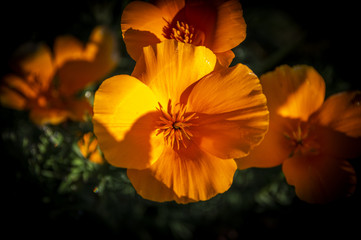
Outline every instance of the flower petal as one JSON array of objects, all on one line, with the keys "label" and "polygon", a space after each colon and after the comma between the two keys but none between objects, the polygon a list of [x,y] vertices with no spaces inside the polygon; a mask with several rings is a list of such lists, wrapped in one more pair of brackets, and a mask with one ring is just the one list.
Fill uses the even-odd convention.
[{"label": "flower petal", "polygon": [[117,46],[115,37],[111,31],[103,27],[99,26],[93,30],[88,44],[81,59],[74,60],[65,62],[58,70],[59,84],[59,90],[62,94],[67,96],[75,94],[77,91],[81,90],[89,84],[100,80],[108,74],[116,65],[118,61]]},{"label": "flower petal", "polygon": [[296,187],[296,194],[302,199],[308,202],[315,203],[322,203],[332,201],[350,194],[355,190],[356,177],[354,168],[345,160],[359,155],[361,151],[359,147],[361,144],[361,139],[356,139],[345,135],[330,128],[321,126],[317,126],[313,129],[313,133],[316,137],[319,148],[315,153],[303,154],[295,154],[291,157],[286,159],[283,164],[283,171],[288,183]]},{"label": "flower petal", "polygon": [[54,72],[54,69],[52,57],[49,47],[43,44],[34,44],[30,43],[22,46],[16,51],[14,59],[16,71],[17,71],[27,78],[27,79],[32,81],[36,81],[40,89],[47,90],[52,80]]},{"label": "flower petal", "polygon": [[355,191],[356,175],[354,170],[350,163],[345,160],[322,155],[320,156],[306,156],[308,157],[297,156],[287,159],[283,164],[283,171],[288,183],[295,186],[296,193],[299,198],[310,203],[327,203],[349,195]]},{"label": "flower petal", "polygon": [[107,161],[113,165],[119,167],[128,168],[143,169],[150,166],[160,156],[163,146],[163,135],[156,136],[155,131],[155,121],[157,120],[155,112],[158,105],[158,101],[150,89],[142,82],[130,76],[124,75],[120,75],[108,79],[103,82],[95,94],[93,123],[94,125],[94,132],[98,139],[99,145],[104,154]]},{"label": "flower petal", "polygon": [[132,75],[137,77],[150,87],[157,96],[160,96],[162,105],[166,106],[169,99],[173,99],[174,103],[178,103],[184,90],[214,69],[216,62],[216,56],[208,49],[202,46],[198,47],[173,40],[166,40],[156,45],[143,48],[144,56],[139,59]]},{"label": "flower petal", "polygon": [[326,100],[317,114],[317,120],[321,125],[328,126],[336,130],[344,133],[352,137],[361,137],[361,91],[354,91],[352,92],[344,92],[333,95],[326,99]]},{"label": "flower petal", "polygon": [[211,73],[200,80],[194,87],[190,93],[188,99],[188,112],[196,112],[199,117],[195,131],[194,141],[204,150],[221,158],[237,158],[246,156],[250,149],[261,141],[268,128],[268,114],[265,97],[262,93],[262,89],[258,79],[249,68],[241,64],[239,64],[231,68],[223,69]]},{"label": "flower petal", "polygon": [[40,125],[51,124],[56,125],[64,121],[69,117],[69,113],[68,111],[64,109],[54,108],[44,108],[37,107],[30,109],[30,118],[35,124]]},{"label": "flower petal", "polygon": [[81,99],[75,98],[69,98],[64,100],[64,107],[69,113],[69,118],[73,120],[74,121],[85,121],[88,113],[90,117],[92,114],[92,108],[89,102],[86,98],[79,98]]},{"label": "flower petal", "polygon": [[7,86],[0,86],[0,102],[3,106],[14,109],[19,110],[24,110],[26,107],[27,103],[27,99],[22,95]]},{"label": "flower petal", "polygon": [[126,30],[123,35],[124,36],[124,40],[127,50],[128,53],[132,59],[137,60],[139,59],[143,52],[143,47],[159,43],[160,41],[154,34],[148,31],[143,31],[131,29]]},{"label": "flower petal", "polygon": [[171,22],[174,17],[185,5],[185,0],[157,0],[155,4],[159,7],[158,8],[162,10],[162,16],[169,22]]},{"label": "flower petal", "polygon": [[284,133],[284,128],[286,119],[283,119],[283,117],[277,116],[270,116],[269,129],[264,138],[262,142],[252,150],[248,156],[239,159],[235,159],[239,169],[244,169],[252,167],[259,167],[266,168],[273,167],[279,165],[290,155],[290,151],[287,147],[289,140],[285,138]]},{"label": "flower petal", "polygon": [[177,151],[167,147],[164,150],[162,154],[156,162],[149,168],[148,173],[145,174],[152,176],[159,181],[153,181],[153,186],[149,186],[150,182],[143,185],[137,184],[139,193],[146,192],[145,188],[160,189],[157,185],[160,181],[167,188],[172,190],[176,194],[177,198],[186,199],[191,199],[196,201],[209,199],[217,194],[227,191],[233,182],[233,177],[237,167],[235,162],[231,159],[226,160],[220,159],[200,150],[194,143],[185,149],[184,148]]},{"label": "flower petal", "polygon": [[232,50],[228,50],[228,51],[217,53],[214,54],[217,56],[217,61],[218,59],[217,65],[219,65],[219,67],[229,67],[229,66],[232,62],[235,56],[235,55]]},{"label": "flower petal", "polygon": [[284,65],[277,68],[273,71],[265,74],[260,77],[261,83],[263,87],[263,90],[267,98],[270,114],[279,114],[284,117],[294,118],[298,118],[304,121],[307,121],[308,117],[319,108],[320,108],[324,100],[325,92],[325,84],[323,79],[314,68],[304,65],[299,65],[292,68],[286,65]]},{"label": "flower petal", "polygon": [[41,90],[36,88],[36,85],[34,86],[29,83],[29,82],[18,76],[14,74],[9,74],[3,77],[3,83],[7,86],[20,94],[26,98],[29,99],[37,97],[38,93]]},{"label": "flower petal", "polygon": [[167,187],[165,184],[158,180],[152,175],[152,171],[150,169],[138,170],[132,169],[128,169],[127,174],[133,186],[139,195],[146,199],[159,202],[174,201],[178,203],[184,203],[195,202],[195,200],[185,197],[180,198],[176,195],[172,189]]},{"label": "flower petal", "polygon": [[54,48],[54,61],[56,66],[59,67],[65,63],[66,62],[70,60],[82,59],[84,56],[84,51],[85,49],[84,44],[74,37],[69,35],[64,35],[66,36],[60,36],[55,39]]},{"label": "flower petal", "polygon": [[163,28],[166,22],[163,18],[162,11],[156,6],[152,4],[145,2],[135,1],[128,4],[125,8],[122,14],[121,21],[121,27],[123,35],[128,29],[131,29],[143,31],[147,31],[152,33],[161,40],[165,39],[162,37],[163,32]]},{"label": "flower petal", "polygon": [[243,13],[241,5],[238,0],[232,0],[228,1],[225,1],[217,7],[217,20],[215,25],[215,29],[213,42],[211,48],[215,53],[228,51],[243,42],[246,36],[246,25],[245,21],[243,17]]}]

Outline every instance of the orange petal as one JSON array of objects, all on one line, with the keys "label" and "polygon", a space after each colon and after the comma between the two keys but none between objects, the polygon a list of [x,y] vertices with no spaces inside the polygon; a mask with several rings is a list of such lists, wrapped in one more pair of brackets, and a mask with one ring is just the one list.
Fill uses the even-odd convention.
[{"label": "orange petal", "polygon": [[37,97],[38,93],[41,90],[36,88],[37,87],[36,85],[34,86],[30,83],[22,78],[14,74],[7,74],[3,79],[3,83],[8,87],[12,89],[17,92],[23,96],[28,99],[31,99]]},{"label": "orange petal", "polygon": [[74,37],[69,35],[65,35],[67,36],[62,36],[58,37],[55,39],[54,48],[54,60],[57,67],[59,67],[69,60],[73,60],[82,59],[84,56],[84,48],[85,50],[84,44]]},{"label": "orange petal", "polygon": [[165,19],[163,17],[161,9],[154,5],[146,2],[135,1],[128,4],[125,8],[122,14],[121,21],[121,27],[123,35],[128,29],[131,29],[143,31],[147,31],[153,33],[158,39],[163,40],[163,28],[166,23]]},{"label": "orange petal", "polygon": [[118,60],[116,39],[111,31],[103,27],[98,27],[93,30],[88,44],[85,50],[84,55],[81,59],[69,61],[65,62],[58,70],[59,84],[59,91],[64,95],[68,96],[72,95],[86,87],[87,85],[95,82],[101,80],[116,66]]},{"label": "orange petal", "polygon": [[320,108],[324,100],[325,92],[325,84],[323,79],[314,68],[304,65],[299,65],[292,68],[286,65],[284,65],[277,68],[273,71],[265,74],[260,77],[261,83],[263,87],[263,90],[267,98],[270,114],[277,113],[284,117],[294,118],[298,118],[304,121],[307,121],[308,117],[318,109]]},{"label": "orange petal", "polygon": [[336,130],[344,133],[352,137],[361,137],[361,91],[354,91],[352,92],[344,92],[330,96],[324,103],[321,108],[317,114],[317,120],[321,125],[328,126]]},{"label": "orange petal", "polygon": [[113,165],[119,167],[128,168],[143,169],[150,166],[159,156],[163,148],[163,136],[157,136],[155,132],[155,123],[158,119],[155,113],[158,101],[151,90],[142,82],[130,76],[124,75],[120,75],[108,79],[103,82],[95,94],[93,123],[94,125],[94,132],[98,139],[99,145],[107,161]]},{"label": "orange petal", "polygon": [[273,167],[279,165],[289,156],[291,152],[288,148],[288,139],[284,136],[285,128],[285,122],[286,120],[279,116],[270,116],[269,129],[264,138],[262,142],[252,150],[248,156],[236,160],[237,165],[239,169],[244,169],[252,167],[257,167],[266,168]]},{"label": "orange petal", "polygon": [[55,125],[59,124],[67,119],[69,115],[68,111],[64,109],[52,108],[32,108],[30,111],[30,118],[35,124],[40,125],[51,124]]},{"label": "orange petal", "polygon": [[217,67],[229,67],[229,66],[232,62],[235,56],[235,55],[232,50],[230,50],[228,51],[216,53],[215,54],[217,57],[217,65],[220,65]]},{"label": "orange petal", "polygon": [[39,88],[44,90],[48,88],[52,80],[54,72],[54,68],[53,63],[51,52],[48,46],[41,44],[36,45],[34,44],[26,44],[19,48],[15,54],[15,62],[16,66],[15,66],[20,73],[33,81],[36,81],[39,86]]},{"label": "orange petal", "polygon": [[74,121],[85,121],[86,119],[86,114],[92,115],[92,108],[88,100],[85,98],[77,99],[79,98],[70,98],[65,100],[64,101],[64,108],[68,110],[69,112],[69,118],[73,120]]},{"label": "orange petal", "polygon": [[185,5],[185,0],[157,0],[156,3],[155,3],[158,8],[161,9],[163,18],[169,22],[171,22],[174,17]]},{"label": "orange petal", "polygon": [[149,169],[142,170],[128,169],[127,174],[133,186],[139,195],[146,199],[158,202],[175,201],[178,203],[184,203],[195,202],[195,200],[185,197],[180,198],[176,195],[172,189],[167,187],[165,184],[158,180],[152,175],[152,171]]},{"label": "orange petal", "polygon": [[354,170],[350,163],[345,160],[323,155],[319,155],[317,156],[309,156],[307,157],[297,156],[287,159],[283,164],[283,171],[288,183],[295,186],[296,193],[299,198],[310,203],[325,203],[333,201],[349,195],[355,191],[356,175]]},{"label": "orange petal", "polygon": [[246,36],[246,25],[245,21],[243,17],[243,13],[241,5],[238,0],[232,0],[228,1],[225,1],[217,7],[217,20],[215,25],[215,29],[213,42],[210,48],[216,53],[228,51],[243,42]]},{"label": "orange petal", "polygon": [[[143,185],[138,183],[138,192],[149,192],[148,188],[159,191],[160,188],[159,183],[163,183],[166,188],[170,189],[176,194],[177,198],[186,199],[191,199],[197,201],[207,200],[216,195],[224,192],[228,190],[232,183],[234,174],[237,167],[235,162],[231,159],[223,160],[202,151],[196,146],[196,145],[192,144],[184,150],[184,148],[179,151],[174,151],[173,149],[166,147],[157,161],[149,168],[148,172],[144,174],[144,177],[149,176],[153,176],[157,181],[146,182],[148,183]],[[169,200],[169,197],[164,199],[165,201]],[[145,181],[143,178],[142,180],[143,184]]]},{"label": "orange petal", "polygon": [[147,31],[143,31],[131,29],[128,29],[123,35],[123,39],[125,43],[127,50],[128,54],[135,60],[138,60],[141,55],[142,55],[143,51],[143,47],[159,43],[161,41],[152,33]]},{"label": "orange petal", "polygon": [[180,97],[184,90],[214,69],[216,62],[216,56],[208,49],[202,46],[198,47],[173,40],[166,40],[154,46],[145,47],[143,57],[140,58],[137,63],[133,74],[132,75],[137,77],[150,87],[156,95],[160,97],[161,101],[160,102],[163,106],[167,106],[168,100],[171,99],[176,103],[180,102]]},{"label": "orange petal", "polygon": [[254,75],[250,69],[244,65],[240,64],[233,67],[213,72],[203,78],[195,85],[188,98],[188,112],[196,112],[199,117],[197,124],[194,141],[204,150],[221,158],[237,158],[246,156],[250,149],[261,141],[268,128],[268,113],[266,103],[266,99],[262,92],[262,88],[256,75]]},{"label": "orange petal", "polygon": [[27,99],[22,95],[13,89],[12,89],[7,86],[0,86],[0,102],[3,106],[14,109],[19,110],[24,110],[26,107],[27,103]]}]

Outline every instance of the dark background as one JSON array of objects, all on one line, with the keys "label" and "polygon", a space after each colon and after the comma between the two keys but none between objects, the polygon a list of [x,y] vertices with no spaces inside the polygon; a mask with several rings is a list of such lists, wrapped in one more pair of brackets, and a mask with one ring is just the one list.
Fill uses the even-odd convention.
[{"label": "dark background", "polygon": [[[239,239],[267,234],[290,238],[318,233],[324,236],[339,233],[355,237],[359,234],[360,218],[360,187],[358,186],[354,195],[346,199],[323,205],[313,205],[300,201],[279,174],[281,168],[265,169],[253,169],[237,173],[235,183],[228,192],[204,203],[181,205],[173,203],[155,203],[147,201],[136,195],[126,180],[117,182],[125,177],[125,171],[106,165],[89,170],[91,177],[74,182],[74,190],[59,192],[59,186],[69,177],[74,161],[67,157],[73,140],[70,133],[74,128],[88,129],[88,125],[76,125],[69,123],[58,127],[46,128],[37,127],[30,123],[26,113],[1,108],[1,141],[3,168],[3,189],[2,193],[5,227],[11,234],[44,237],[80,237],[99,236],[109,239]],[[258,76],[282,64],[308,64],[316,68],[326,81],[327,95],[344,90],[360,89],[359,65],[359,18],[358,7],[354,1],[268,1],[247,0],[241,1],[247,26],[247,39],[234,50],[236,57],[233,64],[240,62],[248,65]],[[98,24],[107,24],[119,35],[121,61],[114,74],[131,73],[135,63],[129,57],[121,40],[120,23],[121,14],[128,1],[113,0],[57,1],[11,1],[2,6],[1,22],[2,26],[1,61],[1,76],[10,71],[9,62],[15,49],[27,41],[44,42],[51,46],[56,36],[63,34],[71,34],[86,42],[93,27]],[[52,135],[61,137],[64,146],[59,149],[49,144]],[[94,193],[95,187],[109,178],[101,193]],[[359,159],[353,159],[358,178],[361,172]],[[50,162],[54,155],[62,159],[62,164]],[[43,153],[44,159],[36,159],[39,153]],[[44,170],[49,171],[49,176],[44,175]],[[89,167],[86,162],[82,167]]]}]

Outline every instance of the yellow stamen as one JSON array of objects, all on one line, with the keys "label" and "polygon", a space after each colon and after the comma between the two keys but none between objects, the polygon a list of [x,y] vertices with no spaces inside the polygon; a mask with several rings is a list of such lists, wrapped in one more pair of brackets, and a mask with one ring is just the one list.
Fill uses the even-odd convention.
[{"label": "yellow stamen", "polygon": [[195,28],[186,23],[178,21],[177,21],[175,25],[171,26],[171,25],[168,21],[167,24],[163,29],[163,36],[169,39],[174,39],[181,42],[188,43],[193,43],[195,34]]},{"label": "yellow stamen", "polygon": [[284,132],[283,134],[286,139],[290,141],[291,152],[289,156],[289,157],[293,157],[296,154],[301,154],[305,155],[310,154],[316,154],[318,153],[319,145],[316,140],[314,135],[310,134],[310,126],[306,124],[307,125],[301,125],[301,122],[298,122],[296,126],[289,132]]},{"label": "yellow stamen", "polygon": [[187,149],[187,146],[185,140],[186,139],[190,140],[193,135],[189,128],[196,125],[193,121],[194,120],[199,118],[196,115],[196,113],[187,113],[187,106],[185,105],[176,104],[174,108],[172,109],[171,101],[169,100],[166,112],[160,103],[158,103],[160,108],[156,108],[161,115],[156,123],[158,124],[157,129],[157,136],[162,132],[166,143],[170,145],[173,149],[175,142],[179,151],[181,145]]}]

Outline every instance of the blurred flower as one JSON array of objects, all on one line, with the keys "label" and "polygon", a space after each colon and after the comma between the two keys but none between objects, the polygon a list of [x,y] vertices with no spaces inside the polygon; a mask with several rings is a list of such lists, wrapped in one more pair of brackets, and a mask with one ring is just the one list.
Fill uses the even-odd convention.
[{"label": "blurred flower", "polygon": [[105,158],[111,164],[118,167],[127,168],[128,177],[139,194],[147,199],[160,202],[173,200],[182,203],[209,199],[219,193],[223,193],[231,186],[237,166],[233,158],[246,156],[252,147],[261,141],[268,127],[268,112],[265,99],[257,76],[245,65],[239,64],[233,67],[213,71],[216,63],[216,57],[209,49],[171,40],[166,40],[161,43],[143,48],[144,55],[137,63],[132,76],[124,75],[115,76],[104,81],[95,94],[94,111],[94,130]]},{"label": "blurred flower", "polygon": [[98,146],[98,142],[95,136],[92,132],[89,132],[83,135],[83,136],[77,143],[81,153],[84,157],[85,158],[90,160],[91,162],[99,164],[103,163],[103,158],[101,154],[100,150]]},{"label": "blurred flower", "polygon": [[302,200],[312,203],[325,203],[348,195],[355,191],[356,177],[354,169],[346,159],[353,158],[360,154],[361,138],[361,91],[345,92],[330,96],[324,103],[325,91],[325,84],[323,78],[310,66],[300,65],[292,68],[287,65],[283,65],[268,73],[261,76],[261,83],[268,102],[270,117],[269,131],[266,135],[264,141],[252,151],[250,155],[245,158],[237,160],[238,167],[242,169],[250,167],[271,167],[283,164],[283,171],[288,183],[295,186],[296,193]]},{"label": "blurred flower", "polygon": [[246,24],[243,18],[243,13],[241,5],[238,0],[213,0],[209,1],[203,0],[194,1],[176,0],[157,0],[154,5],[147,2],[135,1],[128,4],[124,10],[121,20],[121,25],[123,36],[129,55],[136,61],[141,54],[143,47],[161,42],[165,39],[175,39],[181,42],[190,43],[199,46],[205,46],[213,51],[216,55],[220,64],[224,66],[229,66],[235,55],[231,50],[242,42],[246,36]]},{"label": "blurred flower", "polygon": [[41,125],[46,123],[57,124],[68,119],[79,121],[84,120],[85,114],[87,112],[91,113],[92,109],[86,98],[77,97],[76,94],[90,84],[100,80],[114,68],[118,59],[117,55],[116,40],[110,31],[103,27],[98,26],[94,29],[86,46],[72,36],[61,36],[55,39],[54,50],[52,55],[50,48],[44,44],[27,44],[18,49],[14,57],[14,72],[3,77],[0,87],[0,101],[4,106],[20,110],[29,110],[31,120],[37,124]]}]

